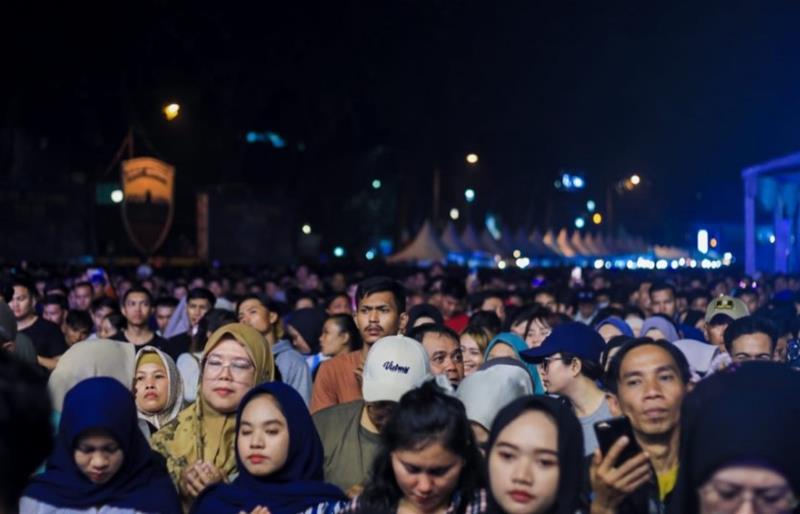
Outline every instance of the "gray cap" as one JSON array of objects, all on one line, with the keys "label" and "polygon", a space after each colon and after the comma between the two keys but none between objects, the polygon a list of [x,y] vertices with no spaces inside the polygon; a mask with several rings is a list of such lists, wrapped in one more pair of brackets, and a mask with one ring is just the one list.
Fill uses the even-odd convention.
[{"label": "gray cap", "polygon": [[465,406],[468,419],[483,426],[486,430],[490,430],[495,417],[501,409],[519,397],[533,394],[533,385],[530,374],[526,369],[512,365],[498,365],[485,369],[476,371],[465,378],[459,385],[456,395]]}]

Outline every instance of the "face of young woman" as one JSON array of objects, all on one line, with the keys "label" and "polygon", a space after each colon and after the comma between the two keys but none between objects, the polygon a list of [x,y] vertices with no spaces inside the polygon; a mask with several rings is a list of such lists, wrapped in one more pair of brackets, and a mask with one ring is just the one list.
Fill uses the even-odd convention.
[{"label": "face of young woman", "polygon": [[323,325],[322,332],[319,339],[321,351],[325,356],[335,356],[347,351],[348,349],[349,338],[347,333],[341,330],[335,321],[331,320],[327,320]]},{"label": "face of young woman", "polygon": [[81,436],[76,443],[74,453],[74,460],[80,471],[94,484],[104,484],[110,481],[122,466],[124,457],[121,447],[110,435],[103,431],[91,431]]},{"label": "face of young woman", "polygon": [[280,470],[286,464],[289,448],[289,433],[286,418],[282,413],[273,397],[265,394],[256,397],[249,401],[242,413],[237,440],[237,450],[241,460],[249,473],[256,476],[266,476]]},{"label": "face of young woman", "polygon": [[164,367],[154,363],[146,363],[139,366],[136,371],[135,382],[135,395],[136,405],[139,411],[151,414],[157,413],[164,409],[168,399],[169,393],[169,380],[166,371]]},{"label": "face of young woman", "polygon": [[240,342],[233,339],[225,339],[218,343],[209,353],[205,360],[203,371],[201,388],[203,397],[211,407],[223,414],[235,412],[244,394],[254,385],[255,377],[255,367],[248,353]]},{"label": "face of young woman", "polygon": [[447,506],[456,487],[464,464],[463,458],[449,451],[438,442],[433,442],[419,449],[399,449],[391,453],[391,461],[394,474],[398,485],[404,496],[403,500],[420,512],[434,512],[439,508]]},{"label": "face of young woman", "polygon": [[110,338],[116,334],[116,330],[108,319],[104,319],[101,321],[100,328],[98,333],[98,337],[106,339]]},{"label": "face of young woman", "polygon": [[460,342],[464,368],[464,375],[467,376],[476,371],[483,362],[483,354],[474,338],[467,334],[463,334],[460,338]]},{"label": "face of young woman", "polygon": [[488,459],[489,479],[492,495],[506,514],[539,514],[547,511],[556,501],[560,472],[558,457],[558,442],[556,425],[549,416],[539,411],[528,411],[511,422],[502,430],[490,451]]}]

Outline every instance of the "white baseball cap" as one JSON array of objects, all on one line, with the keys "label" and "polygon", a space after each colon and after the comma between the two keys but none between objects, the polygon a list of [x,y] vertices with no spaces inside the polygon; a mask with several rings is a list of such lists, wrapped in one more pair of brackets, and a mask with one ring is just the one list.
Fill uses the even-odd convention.
[{"label": "white baseball cap", "polygon": [[385,401],[398,401],[407,392],[418,387],[432,377],[427,353],[420,342],[405,336],[397,335],[382,338],[374,343],[368,353],[364,367],[362,378],[362,393],[364,400],[368,402]]}]

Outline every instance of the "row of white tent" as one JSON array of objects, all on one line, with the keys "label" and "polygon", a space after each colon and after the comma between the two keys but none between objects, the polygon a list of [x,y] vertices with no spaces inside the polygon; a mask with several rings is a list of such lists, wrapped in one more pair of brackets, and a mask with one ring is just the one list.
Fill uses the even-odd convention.
[{"label": "row of white tent", "polygon": [[388,263],[430,262],[446,260],[455,257],[495,257],[508,258],[520,256],[531,258],[565,260],[581,258],[603,258],[634,255],[649,255],[659,259],[671,259],[690,258],[690,252],[676,247],[649,245],[642,239],[624,235],[614,237],[575,230],[571,233],[564,227],[557,232],[551,229],[542,232],[537,229],[530,232],[520,228],[512,235],[506,230],[498,240],[485,227],[479,235],[472,225],[468,225],[459,233],[454,223],[449,222],[439,235],[429,221],[425,221],[416,235],[403,249],[387,258]]}]

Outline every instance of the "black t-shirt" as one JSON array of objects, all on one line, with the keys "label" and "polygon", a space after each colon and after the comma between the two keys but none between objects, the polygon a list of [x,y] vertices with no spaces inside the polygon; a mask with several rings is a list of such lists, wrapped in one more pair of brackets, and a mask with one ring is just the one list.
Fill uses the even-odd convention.
[{"label": "black t-shirt", "polygon": [[[153,332],[153,337],[145,343],[141,344],[133,344],[137,348],[141,348],[145,346],[152,346],[160,350],[163,350],[166,343],[166,340]],[[123,342],[130,342],[125,335],[124,331],[120,331],[118,339]]]},{"label": "black t-shirt", "polygon": [[20,331],[30,338],[35,348],[37,355],[49,358],[62,355],[68,348],[63,335],[59,327],[53,323],[38,316],[37,319],[32,325],[25,329]]},{"label": "black t-shirt", "polygon": [[181,334],[176,335],[166,340],[162,350],[173,358],[176,362],[180,354],[189,352],[192,340],[190,335],[186,332]]}]

